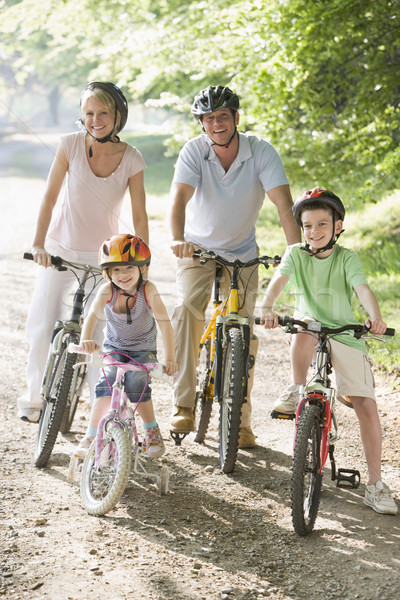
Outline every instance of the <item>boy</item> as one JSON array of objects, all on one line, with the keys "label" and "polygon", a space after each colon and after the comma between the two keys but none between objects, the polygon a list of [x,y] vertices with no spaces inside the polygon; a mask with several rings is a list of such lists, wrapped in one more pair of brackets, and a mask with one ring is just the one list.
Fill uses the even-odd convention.
[{"label": "boy", "polygon": [[[383,334],[386,330],[386,324],[382,319],[378,303],[366,280],[358,257],[354,252],[335,244],[342,231],[345,209],[340,199],[330,191],[316,188],[307,192],[294,204],[293,213],[298,224],[302,227],[306,245],[296,244],[287,248],[280,266],[268,287],[261,307],[261,322],[267,329],[278,327],[278,315],[273,309],[275,302],[290,280],[294,286],[296,295],[295,317],[302,320],[316,320],[329,327],[336,327],[354,321],[351,305],[351,296],[353,288],[369,317],[365,322],[373,334]],[[331,355],[336,377],[338,398],[346,405],[354,408],[360,424],[360,431],[368,468],[369,480],[366,487],[364,503],[381,514],[397,514],[397,508],[388,488],[381,480],[381,429],[376,404],[371,366],[367,356],[364,341],[345,335],[337,335],[331,342]],[[312,360],[315,343],[314,337],[306,334],[297,334],[291,342],[291,358],[293,383],[274,404],[273,411],[294,414],[299,398],[299,386],[305,384],[309,365]]]}]

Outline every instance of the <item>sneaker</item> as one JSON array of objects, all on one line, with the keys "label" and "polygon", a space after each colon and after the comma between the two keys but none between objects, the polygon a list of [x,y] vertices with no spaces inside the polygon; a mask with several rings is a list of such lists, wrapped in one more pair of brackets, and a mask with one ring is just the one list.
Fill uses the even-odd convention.
[{"label": "sneaker", "polygon": [[278,399],[273,406],[273,412],[291,414],[295,413],[299,399],[299,390],[300,386],[296,384],[291,384],[281,395]]},{"label": "sneaker", "polygon": [[18,417],[25,422],[34,423],[38,423],[40,419],[41,409],[37,407],[30,408],[24,407],[19,407],[18,410]]},{"label": "sneaker", "polygon": [[74,451],[72,454],[75,457],[84,460],[88,451],[89,448],[94,438],[89,436],[85,436],[80,442],[78,446]]},{"label": "sneaker", "polygon": [[366,485],[364,503],[378,513],[383,514],[397,514],[398,509],[392,497],[388,486],[381,481],[376,482],[376,484]]},{"label": "sneaker", "polygon": [[162,456],[165,452],[165,448],[164,444],[159,427],[157,427],[145,430],[145,435],[142,446],[145,451],[150,458],[158,458]]},{"label": "sneaker", "polygon": [[193,407],[187,407],[175,406],[175,411],[171,419],[170,426],[171,431],[175,433],[189,433],[195,430],[194,415],[194,411]]},{"label": "sneaker", "polygon": [[256,437],[252,431],[251,427],[249,426],[247,427],[240,427],[239,434],[239,438],[238,447],[241,448],[252,448],[256,446]]}]

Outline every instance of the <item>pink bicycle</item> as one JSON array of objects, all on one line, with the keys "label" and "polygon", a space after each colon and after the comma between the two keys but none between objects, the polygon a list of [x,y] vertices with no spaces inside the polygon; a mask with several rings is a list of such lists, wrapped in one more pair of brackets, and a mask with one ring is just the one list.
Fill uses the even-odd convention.
[{"label": "pink bicycle", "polygon": [[[82,504],[90,515],[104,515],[115,507],[124,493],[131,473],[132,457],[134,462],[133,470],[135,474],[155,480],[161,495],[166,495],[168,491],[169,471],[167,466],[162,466],[159,474],[148,472],[142,459],[141,447],[135,421],[135,414],[124,390],[124,376],[128,370],[145,370],[147,375],[145,388],[150,377],[167,380],[167,376],[159,363],[150,363],[142,364],[134,362],[123,363],[114,359],[111,354],[99,351],[89,355],[92,359],[85,364],[98,368],[112,365],[117,366],[117,375],[112,390],[110,410],[99,423],[96,437],[93,441],[83,461],[77,455],[71,458],[67,479],[72,483],[81,467],[80,490]],[[84,354],[82,347],[71,344],[68,352]]]}]

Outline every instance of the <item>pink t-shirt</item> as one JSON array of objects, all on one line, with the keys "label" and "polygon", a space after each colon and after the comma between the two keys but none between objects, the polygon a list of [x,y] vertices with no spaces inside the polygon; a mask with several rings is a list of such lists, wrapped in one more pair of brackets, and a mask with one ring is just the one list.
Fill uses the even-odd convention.
[{"label": "pink t-shirt", "polygon": [[69,164],[62,202],[53,218],[48,231],[48,238],[55,241],[66,249],[87,252],[97,252],[102,242],[111,236],[118,233],[118,221],[127,187],[129,178],[144,170],[146,166],[139,150],[127,144],[123,158],[114,172],[109,176],[104,178],[96,176],[92,171],[89,165],[85,150],[85,131],[65,135],[60,139]]}]

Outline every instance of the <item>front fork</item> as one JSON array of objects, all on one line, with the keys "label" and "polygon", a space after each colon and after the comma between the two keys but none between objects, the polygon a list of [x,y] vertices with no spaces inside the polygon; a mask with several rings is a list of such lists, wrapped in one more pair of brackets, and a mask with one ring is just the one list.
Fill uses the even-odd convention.
[{"label": "front fork", "polygon": [[223,355],[228,343],[228,330],[234,327],[241,330],[243,338],[245,365],[246,366],[243,384],[243,402],[246,402],[248,380],[249,362],[250,328],[250,319],[246,317],[241,317],[237,314],[229,315],[223,316],[218,316],[217,319],[215,339],[215,356],[214,369],[215,373],[214,382],[214,393],[220,403],[222,401],[223,391],[222,373],[223,367]]},{"label": "front fork", "polygon": [[[304,386],[301,386],[300,391],[301,399],[296,410],[295,423],[295,431],[293,451],[295,447],[299,423],[301,416],[308,405],[319,405],[321,412],[321,417],[320,421],[321,433],[320,458],[319,472],[322,476],[325,465],[329,453],[332,469],[335,472],[335,465],[333,453],[334,449],[333,442],[338,438],[336,430],[336,422],[331,408],[333,403],[334,391],[332,388],[325,388],[323,392],[319,389],[314,391],[309,389],[305,392]],[[335,436],[330,437],[332,422],[334,423],[335,431]]]}]

